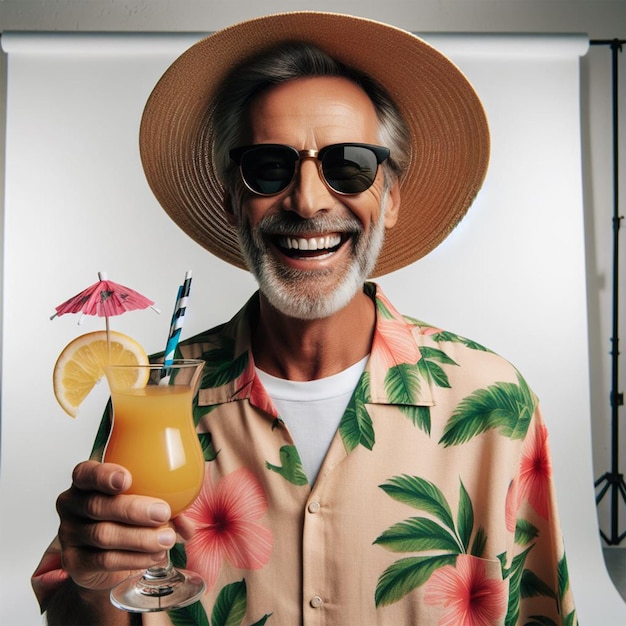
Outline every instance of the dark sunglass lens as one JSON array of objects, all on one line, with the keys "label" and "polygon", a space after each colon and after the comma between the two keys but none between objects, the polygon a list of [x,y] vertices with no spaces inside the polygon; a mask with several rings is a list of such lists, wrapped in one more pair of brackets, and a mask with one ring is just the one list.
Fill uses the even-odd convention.
[{"label": "dark sunglass lens", "polygon": [[332,146],[322,155],[322,169],[326,180],[331,187],[340,193],[349,194],[355,194],[363,192],[371,186],[375,179],[378,165],[376,155],[370,149],[363,146],[346,146]]},{"label": "dark sunglass lens", "polygon": [[292,180],[295,171],[295,167],[298,157],[297,153],[287,147],[275,146],[261,146],[245,152],[241,160],[241,170],[245,181],[252,190],[260,194],[269,195],[277,194],[286,188]]}]

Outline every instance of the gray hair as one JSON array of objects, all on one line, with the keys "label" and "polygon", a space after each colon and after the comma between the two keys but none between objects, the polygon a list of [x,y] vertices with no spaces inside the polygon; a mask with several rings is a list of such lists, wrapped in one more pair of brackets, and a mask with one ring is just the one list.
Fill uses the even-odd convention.
[{"label": "gray hair", "polygon": [[308,77],[342,77],[352,81],[363,89],[374,105],[379,122],[379,142],[391,150],[391,155],[384,165],[386,185],[390,184],[387,175],[400,176],[407,166],[409,156],[409,134],[404,119],[390,96],[372,77],[337,61],[325,52],[310,44],[297,42],[283,44],[251,59],[233,70],[223,83],[217,97],[214,112],[214,155],[217,172],[223,183],[231,189],[236,179],[236,169],[229,156],[229,150],[243,143],[248,106],[255,96],[272,86],[291,80]]}]

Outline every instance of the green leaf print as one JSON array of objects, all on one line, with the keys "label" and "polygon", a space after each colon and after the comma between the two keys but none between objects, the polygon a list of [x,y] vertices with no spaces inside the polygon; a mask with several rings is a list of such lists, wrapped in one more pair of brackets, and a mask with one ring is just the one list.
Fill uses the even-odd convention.
[{"label": "green leaf print", "polygon": [[375,437],[372,421],[365,405],[370,396],[369,387],[369,372],[364,372],[359,380],[351,399],[346,409],[339,425],[338,430],[343,442],[345,448],[348,453],[355,449],[359,444],[370,450],[374,447]]},{"label": "green leaf print", "polygon": [[486,544],[487,537],[484,528],[479,527],[474,538],[472,545],[470,555],[478,557],[483,557]]},{"label": "green leaf print", "polygon": [[214,461],[217,457],[220,451],[216,451],[213,445],[211,433],[199,433],[198,436],[203,452],[205,462],[206,461]]},{"label": "green leaf print", "polygon": [[398,408],[407,418],[409,418],[414,425],[424,431],[428,435],[430,435],[431,429],[430,408],[427,406],[423,406],[399,405]]},{"label": "green leaf print", "polygon": [[[560,605],[562,605],[565,596],[569,588],[569,571],[567,565],[566,556],[564,555],[558,564],[558,585],[559,587],[558,592]],[[575,610],[573,610],[564,618],[564,626],[578,626],[578,618]]]},{"label": "green leaf print", "polygon": [[432,335],[433,339],[438,342],[443,342],[460,343],[470,349],[479,351],[490,352],[486,347],[476,342],[447,331],[442,331]]},{"label": "green leaf print", "polygon": [[444,388],[450,388],[449,378],[441,366],[436,363],[437,362],[446,365],[458,365],[455,361],[448,356],[441,350],[426,346],[420,346],[421,359],[417,362],[418,371],[422,377],[436,386]]},{"label": "green leaf print", "polygon": [[450,388],[450,385],[448,377],[444,370],[437,364],[431,361],[424,359],[418,361],[417,366],[420,373],[423,378],[431,382],[435,385],[442,388]]},{"label": "green leaf print", "polygon": [[194,399],[193,406],[193,414],[194,424],[197,426],[201,419],[220,406],[219,404],[205,405],[200,406],[197,402],[199,397],[196,395]]},{"label": "green leaf print", "polygon": [[375,602],[377,607],[391,604],[400,600],[407,594],[425,583],[434,571],[441,567],[454,564],[458,555],[441,555],[425,557],[408,557],[397,561],[387,568],[380,577],[375,592]]},{"label": "green leaf print", "polygon": [[516,626],[518,621],[521,598],[521,585],[525,562],[532,546],[514,557],[510,569],[506,570],[503,565],[503,578],[509,577],[509,593],[507,613],[505,621],[505,626]]},{"label": "green leaf print", "polygon": [[463,548],[467,553],[469,550],[470,538],[473,530],[474,522],[474,515],[472,503],[466,490],[462,482],[461,481],[460,487],[459,508],[457,516],[457,527],[459,536]]},{"label": "green leaf print", "polygon": [[444,352],[441,350],[426,346],[420,346],[420,353],[423,359],[434,361],[437,361],[443,364],[450,365],[459,365]]},{"label": "green leaf print", "polygon": [[403,475],[394,477],[380,486],[389,496],[416,509],[428,512],[437,518],[449,529],[454,531],[454,524],[450,508],[444,496],[437,486],[427,480],[414,476]]},{"label": "green leaf print", "polygon": [[212,611],[211,622],[211,626],[240,626],[246,611],[247,603],[247,591],[245,579],[237,582],[226,585],[220,591]]},{"label": "green leaf print", "polygon": [[186,567],[187,561],[186,551],[183,543],[177,543],[170,549],[170,557],[172,562],[175,567],[184,569]]},{"label": "green leaf print", "polygon": [[455,553],[459,553],[462,549],[453,533],[445,529],[435,521],[425,518],[411,518],[402,522],[395,524],[381,534],[374,542],[393,552],[417,552],[431,550],[438,550]]},{"label": "green leaf print", "polygon": [[271,613],[265,615],[259,620],[257,621],[250,625],[252,626],[264,626],[269,618],[270,618],[272,614]]},{"label": "green leaf print", "polygon": [[516,523],[515,534],[514,540],[516,544],[523,546],[527,545],[537,537],[540,531],[533,524],[526,520],[518,519]]},{"label": "green leaf print", "polygon": [[421,379],[419,369],[416,364],[401,364],[392,367],[386,372],[384,384],[386,394],[390,401],[395,404],[405,404],[410,405],[414,404],[419,392]]},{"label": "green leaf print", "polygon": [[416,326],[420,328],[429,328],[427,329],[433,328],[431,325],[424,321],[414,317],[405,315],[402,315],[403,320],[407,322],[412,325]]},{"label": "green leaf print", "polygon": [[104,452],[111,430],[113,410],[111,398],[109,398],[99,426],[89,459],[101,461],[103,457]]},{"label": "green leaf print", "polygon": [[281,466],[273,465],[266,461],[266,468],[279,474],[288,481],[293,484],[299,486],[308,484],[308,479],[304,471],[299,455],[295,446],[289,445],[281,446],[279,453]]},{"label": "green leaf print", "polygon": [[174,626],[210,626],[208,618],[202,605],[199,601],[182,608],[172,610],[168,612],[171,621]]},{"label": "green leaf print", "polygon": [[565,554],[558,564],[558,574],[559,596],[562,599],[565,595],[569,587],[569,576],[566,558]]},{"label": "green leaf print", "polygon": [[[376,591],[376,605],[390,604],[399,600],[415,588],[425,583],[433,572],[440,567],[455,563],[458,555],[468,553],[474,529],[474,512],[470,498],[461,480],[456,529],[452,516],[451,509],[442,492],[432,483],[419,477],[403,475],[394,477],[380,487],[391,497],[414,508],[428,512],[436,519],[413,517],[395,524],[383,532],[373,543],[395,552],[419,552],[439,550],[445,554],[409,557],[397,561],[387,568],[379,578]],[[482,555],[487,538],[483,529],[479,528],[475,535],[472,550],[472,555]]]},{"label": "green leaf print", "polygon": [[428,407],[416,405],[422,379],[425,377],[419,369],[423,359],[416,364],[401,364],[390,368],[385,377],[384,385],[387,396],[392,403],[397,404],[400,411],[410,419],[414,425],[422,429],[426,434],[430,435],[430,411]]},{"label": "green leaf print", "polygon": [[201,384],[202,388],[209,388],[218,387],[231,381],[239,377],[245,369],[248,363],[248,354],[245,352],[235,359],[230,361],[226,361],[217,367],[211,370],[204,375]]},{"label": "green leaf print", "polygon": [[375,302],[376,304],[376,309],[378,317],[382,319],[391,320],[395,320],[395,317],[380,298],[376,298]]},{"label": "green leaf print", "polygon": [[219,349],[214,349],[203,354],[206,364],[203,374],[201,385],[202,388],[215,388],[227,383],[239,377],[245,369],[248,363],[248,353],[244,351],[235,359],[231,348],[221,348]]},{"label": "green leaf print", "polygon": [[528,569],[523,569],[520,587],[520,594],[522,598],[525,598],[541,596],[556,598],[555,592],[532,571]]},{"label": "green leaf print", "polygon": [[458,445],[466,442],[478,435],[491,429],[497,429],[501,435],[514,439],[524,438],[536,405],[536,400],[523,378],[517,374],[519,384],[500,382],[490,386],[486,389],[480,389],[463,399],[457,406],[453,414],[445,426],[444,433],[439,442],[445,446]]}]

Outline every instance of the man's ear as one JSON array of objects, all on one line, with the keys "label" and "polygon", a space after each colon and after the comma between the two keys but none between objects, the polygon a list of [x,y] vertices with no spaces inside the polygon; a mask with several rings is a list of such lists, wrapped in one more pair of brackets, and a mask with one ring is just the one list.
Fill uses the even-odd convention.
[{"label": "man's ear", "polygon": [[396,223],[398,218],[401,198],[400,193],[400,186],[397,177],[388,192],[387,202],[385,210],[385,228],[392,228]]},{"label": "man's ear", "polygon": [[225,213],[226,219],[230,226],[235,227],[237,226],[237,220],[232,202],[232,197],[229,191],[225,192],[223,204]]}]

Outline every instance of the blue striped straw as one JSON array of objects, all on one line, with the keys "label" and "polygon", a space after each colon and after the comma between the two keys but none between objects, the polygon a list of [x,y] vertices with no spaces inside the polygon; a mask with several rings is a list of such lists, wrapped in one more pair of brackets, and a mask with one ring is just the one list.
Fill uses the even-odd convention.
[{"label": "blue striped straw", "polygon": [[171,365],[174,359],[175,352],[178,345],[184,320],[186,309],[188,303],[191,283],[191,270],[186,272],[184,284],[179,286],[167,342],[165,351],[164,366]]}]

